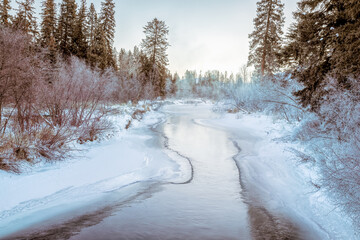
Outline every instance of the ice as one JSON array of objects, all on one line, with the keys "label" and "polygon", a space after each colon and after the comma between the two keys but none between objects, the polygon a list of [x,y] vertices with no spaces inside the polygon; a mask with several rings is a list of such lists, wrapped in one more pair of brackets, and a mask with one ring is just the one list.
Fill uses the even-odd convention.
[{"label": "ice", "polygon": [[[117,127],[113,137],[107,140],[86,144],[77,156],[66,161],[52,164],[46,164],[36,167],[30,172],[16,175],[0,171],[0,237],[25,227],[32,222],[50,218],[62,211],[68,211],[77,206],[108,193],[139,182],[154,181],[172,181],[176,179],[187,179],[190,171],[188,162],[180,158],[177,154],[166,149],[161,149],[161,143],[150,143],[157,133],[153,127],[163,122],[167,114],[186,114],[185,108],[188,103],[210,109],[214,107],[210,101],[178,100],[171,103],[179,105],[176,111],[153,111],[146,113],[141,121],[134,120],[129,131],[122,128],[130,118],[125,113],[109,118]],[[290,148],[301,149],[301,144],[296,142],[286,142],[284,137],[295,127],[283,121],[275,121],[271,117],[260,114],[234,114],[224,113],[219,117],[211,119],[194,119],[195,123],[221,129],[230,133],[233,142],[241,148],[241,153],[235,158],[240,167],[242,180],[251,190],[250,200],[263,206],[271,211],[289,216],[295,221],[301,222],[308,230],[308,234],[316,233],[320,239],[358,239],[357,233],[350,223],[349,219],[330,202],[325,192],[318,191],[310,181],[318,178],[316,170],[310,165],[301,164],[289,150]],[[185,106],[183,113],[181,105]]]},{"label": "ice", "polygon": [[[45,164],[35,167],[29,172],[18,175],[0,172],[0,236],[20,228],[27,223],[18,219],[25,218],[35,212],[39,212],[45,209],[53,208],[53,213],[47,211],[46,216],[50,217],[58,211],[55,206],[65,205],[69,207],[62,207],[63,211],[79,202],[89,201],[98,197],[107,192],[111,192],[133,183],[151,180],[163,181],[178,176],[179,166],[165,153],[157,147],[149,145],[146,141],[154,137],[154,133],[149,131],[149,127],[158,124],[165,115],[159,112],[153,111],[146,113],[142,121],[134,121],[132,128],[128,130],[119,127],[117,133],[111,139],[91,143],[81,147],[82,151],[66,161],[52,164]],[[111,119],[118,127],[128,120],[123,114]],[[12,225],[12,221],[16,221],[16,229]]]},{"label": "ice", "polygon": [[237,160],[241,168],[241,173],[244,180],[251,190],[252,194],[252,201],[258,201],[268,209],[274,212],[281,212],[288,216],[292,216],[294,220],[302,222],[309,230],[309,236],[316,232],[321,239],[358,239],[356,230],[352,227],[350,219],[342,212],[336,210],[336,206],[332,205],[326,193],[319,191],[312,185],[311,180],[318,177],[316,170],[309,166],[301,164],[289,149],[293,148],[302,149],[301,143],[287,142],[280,138],[286,137],[294,127],[284,121],[274,121],[272,117],[257,113],[252,114],[224,114],[222,118],[209,120],[196,120],[200,124],[225,129],[232,132],[235,140],[242,150]]}]

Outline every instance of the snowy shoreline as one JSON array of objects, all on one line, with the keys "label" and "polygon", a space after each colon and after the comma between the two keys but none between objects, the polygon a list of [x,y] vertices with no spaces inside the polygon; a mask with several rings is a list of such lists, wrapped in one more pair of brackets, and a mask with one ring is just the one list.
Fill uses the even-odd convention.
[{"label": "snowy shoreline", "polygon": [[[133,121],[130,129],[126,130],[119,128],[115,135],[110,139],[83,145],[86,153],[71,160],[38,166],[32,172],[16,175],[0,171],[0,238],[9,234],[25,228],[35,223],[28,223],[30,215],[35,212],[51,211],[37,217],[37,221],[42,221],[62,211],[68,211],[82,201],[89,202],[102,196],[108,192],[116,191],[132,184],[150,181],[155,182],[173,181],[180,178],[187,179],[189,170],[186,161],[178,158],[171,150],[149,144],[149,140],[160,137],[150,129],[163,122],[166,116],[162,111],[151,111],[146,113],[141,121]],[[242,181],[247,188],[251,188],[251,195],[246,197],[255,202],[259,201],[271,212],[282,213],[304,223],[309,227],[309,236],[312,231],[319,233],[321,239],[358,239],[357,232],[351,225],[351,221],[331,204],[325,192],[319,191],[312,185],[311,180],[316,177],[316,171],[311,165],[301,164],[297,158],[288,150],[292,148],[301,148],[301,143],[287,142],[283,140],[293,127],[284,121],[274,121],[271,117],[260,114],[242,114],[224,113],[220,118],[208,120],[194,119],[195,123],[230,132],[233,136],[233,140],[242,150],[236,157],[237,163],[240,167]],[[122,114],[109,119],[119,126],[123,126],[129,120],[127,115]],[[203,104],[210,109],[215,105],[209,103],[197,102],[175,101],[174,104]],[[59,210],[59,206],[64,207],[68,202],[72,205]]]},{"label": "snowy shoreline", "polygon": [[[30,224],[25,221],[33,212],[42,212],[42,217],[37,216],[39,222],[52,215],[67,211],[63,206],[67,204],[75,205],[81,201],[87,202],[100,197],[107,192],[112,192],[135,183],[150,181],[163,181],[179,175],[179,165],[159,148],[146,144],[149,139],[156,137],[148,128],[164,121],[164,114],[156,111],[146,112],[141,121],[133,120],[130,129],[126,130],[122,128],[129,120],[129,115],[125,114],[110,117],[109,120],[113,122],[118,129],[110,139],[78,146],[82,149],[79,154],[61,162],[40,164],[21,174],[16,174],[0,171],[0,238],[11,233],[25,228]],[[63,210],[56,209],[58,205],[62,206]],[[52,213],[43,211],[48,208]]]},{"label": "snowy shoreline", "polygon": [[318,191],[312,183],[312,179],[316,178],[318,173],[311,165],[302,164],[299,160],[289,149],[301,149],[302,145],[298,142],[286,142],[284,139],[294,127],[284,121],[276,121],[270,116],[258,113],[246,114],[239,113],[235,114],[231,113],[225,113],[221,118],[209,120],[197,120],[196,122],[203,125],[222,129],[233,133],[233,139],[242,150],[236,159],[240,168],[242,181],[247,188],[251,189],[248,201],[254,202],[258,201],[265,205],[270,212],[284,213],[285,215],[292,216],[294,220],[302,222],[309,226],[309,236],[313,236],[311,230],[321,235],[313,239],[354,239],[358,239],[358,233],[352,226],[350,218],[347,217],[345,213],[337,209],[326,194],[326,192]]}]

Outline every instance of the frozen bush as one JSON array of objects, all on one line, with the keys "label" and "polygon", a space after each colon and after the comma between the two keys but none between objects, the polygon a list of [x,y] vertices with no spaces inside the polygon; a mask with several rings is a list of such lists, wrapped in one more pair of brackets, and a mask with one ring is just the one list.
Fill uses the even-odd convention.
[{"label": "frozen bush", "polygon": [[111,92],[112,85],[114,80],[112,74],[109,72],[101,73],[93,70],[82,61],[74,57],[73,57],[67,62],[61,62],[59,65],[58,71],[53,80],[44,90],[41,104],[43,104],[42,109],[46,109],[45,114],[50,117],[51,121],[54,126],[60,126],[69,124],[73,126],[77,127],[91,120],[97,113],[98,108],[104,103],[107,102]]},{"label": "frozen bush", "polygon": [[279,74],[275,79],[265,79],[261,80],[254,77],[252,81],[239,84],[230,84],[224,85],[224,93],[227,99],[231,101],[234,107],[243,112],[256,112],[260,111],[285,119],[289,122],[299,121],[302,117],[304,113],[304,109],[301,108],[297,101],[292,95],[293,92],[301,86],[294,82],[290,78]]},{"label": "frozen bush", "polygon": [[58,59],[57,65],[50,64],[47,59],[26,34],[0,26],[0,158],[0,169],[18,172],[22,162],[34,163],[42,159],[51,161],[63,158],[69,150],[69,143],[73,141],[91,141],[97,139],[98,135],[110,127],[103,117],[108,113],[107,105],[111,100],[111,93],[115,90],[114,85],[117,79],[113,71],[107,70],[102,72],[92,69],[83,62],[74,57],[64,60]]},{"label": "frozen bush", "polygon": [[303,87],[285,75],[279,75],[271,80],[265,79],[261,81],[254,79],[249,83],[244,83],[240,85],[228,84],[224,86],[225,97],[235,109],[229,109],[229,111],[260,112],[284,119],[291,123],[296,123],[290,139],[300,142],[303,146],[303,150],[295,149],[290,150],[304,163],[308,163],[317,168],[320,178],[313,183],[315,187],[326,191],[337,206],[346,210],[352,217],[355,222],[360,225],[360,132],[360,87],[358,79],[350,79],[340,89],[337,79],[328,77],[322,87],[327,92],[326,97],[322,99],[318,112],[311,112],[301,107],[293,94]]},{"label": "frozen bush", "polygon": [[358,83],[355,79],[350,79],[346,88],[339,89],[336,84],[336,79],[328,77],[324,89],[328,92],[327,97],[322,100],[319,112],[319,118],[321,121],[321,125],[317,126],[317,130],[316,141],[311,142],[313,151],[316,155],[320,167],[323,175],[322,186],[332,193],[336,202],[339,206],[343,207],[352,215],[354,220],[360,225],[360,167],[360,87]]}]

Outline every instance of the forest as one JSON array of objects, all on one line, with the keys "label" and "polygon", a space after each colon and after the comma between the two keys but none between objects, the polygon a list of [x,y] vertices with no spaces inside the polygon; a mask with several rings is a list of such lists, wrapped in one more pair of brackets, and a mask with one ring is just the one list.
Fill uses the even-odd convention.
[{"label": "forest", "polygon": [[211,70],[204,72],[189,70],[182,76],[169,72],[167,50],[170,46],[168,39],[169,28],[164,21],[155,18],[144,24],[144,37],[140,45],[130,50],[121,49],[117,51],[114,47],[115,23],[115,0],[104,0],[101,4],[101,10],[97,13],[93,4],[88,5],[86,1],[65,0],[57,7],[54,0],[42,0],[41,19],[37,19],[33,0],[16,0],[17,8],[13,10],[9,0],[1,0],[0,5],[0,171],[21,173],[21,162],[37,163],[41,161],[50,162],[65,159],[78,144],[97,140],[101,134],[110,131],[112,127],[106,117],[116,114],[115,105],[151,100],[162,101],[178,99],[207,99],[215,102],[228,112],[248,114],[259,112],[284,120],[294,125],[292,135],[281,141],[302,143],[303,149],[290,149],[302,164],[309,164],[319,172],[319,179],[313,179],[314,188],[329,192],[337,206],[346,210],[356,223],[360,224],[360,132],[360,2],[356,0],[299,0],[294,14],[294,21],[289,29],[284,30],[284,4],[279,0],[258,0],[253,32],[249,36],[250,45],[248,61],[237,74]]}]

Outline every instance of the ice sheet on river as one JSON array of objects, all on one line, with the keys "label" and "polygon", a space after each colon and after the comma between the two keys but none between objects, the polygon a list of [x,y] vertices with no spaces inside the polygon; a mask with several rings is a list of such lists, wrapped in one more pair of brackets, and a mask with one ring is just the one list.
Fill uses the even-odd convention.
[{"label": "ice sheet on river", "polygon": [[[42,221],[52,216],[76,207],[78,203],[84,204],[98,198],[107,193],[138,182],[153,181],[164,181],[168,179],[172,179],[180,174],[180,166],[172,160],[162,151],[151,142],[155,133],[149,130],[149,126],[159,123],[163,119],[164,115],[158,112],[149,112],[141,123],[134,123],[131,131],[122,131],[116,136],[109,140],[98,143],[91,143],[76,158],[61,162],[40,166],[27,173],[17,175],[1,172],[0,177],[0,237],[8,233],[25,227],[38,221]],[[121,121],[121,119],[113,119],[113,121]]]},{"label": "ice sheet on river", "polygon": [[287,135],[293,126],[290,125],[284,121],[275,121],[272,117],[259,114],[240,114],[224,114],[222,118],[206,120],[197,119],[197,123],[227,130],[233,133],[233,140],[241,147],[241,152],[236,159],[240,167],[243,181],[247,188],[252,189],[248,193],[248,199],[254,205],[264,205],[268,211],[283,214],[291,217],[296,221],[303,222],[307,228],[312,229],[319,233],[319,237],[313,239],[349,239],[359,239],[360,237],[352,225],[350,220],[340,211],[337,210],[336,206],[332,205],[324,192],[318,191],[311,182],[312,179],[317,177],[315,171],[307,166],[302,165],[299,161],[289,150],[291,148],[301,148],[300,144],[288,142],[278,139]]}]

